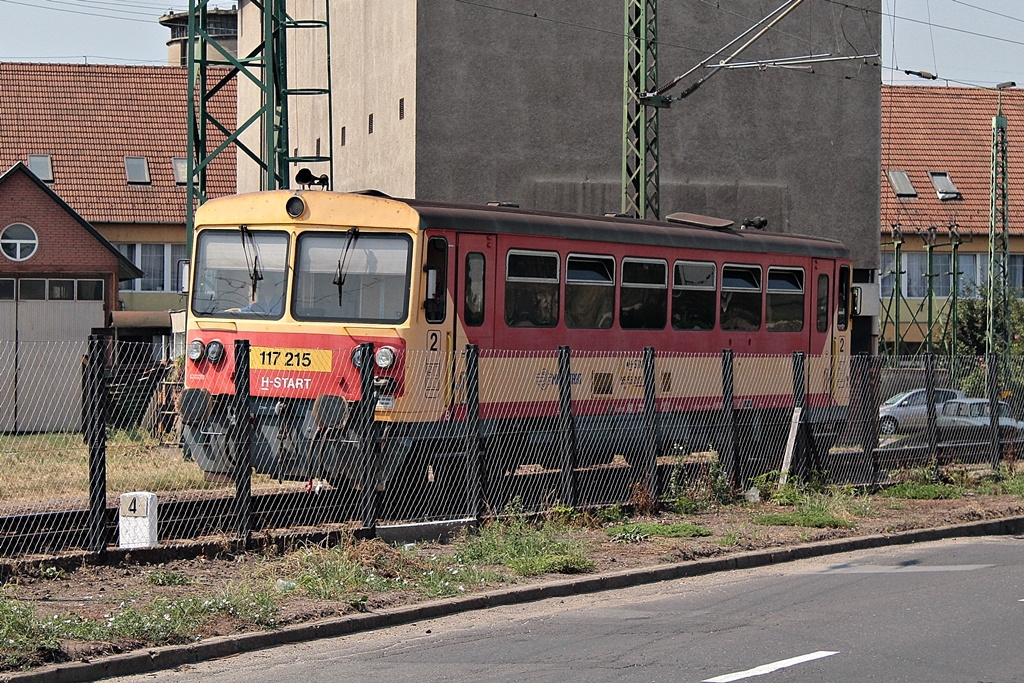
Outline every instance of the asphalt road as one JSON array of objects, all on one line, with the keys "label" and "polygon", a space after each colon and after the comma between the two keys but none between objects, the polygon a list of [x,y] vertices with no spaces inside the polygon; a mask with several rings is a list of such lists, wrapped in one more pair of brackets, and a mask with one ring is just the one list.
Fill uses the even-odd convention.
[{"label": "asphalt road", "polygon": [[491,609],[366,633],[250,653],[175,670],[113,680],[174,682],[209,681],[248,683],[259,681],[659,681],[909,681],[1024,681],[1024,540],[1010,537],[986,537],[883,548],[583,596]]}]

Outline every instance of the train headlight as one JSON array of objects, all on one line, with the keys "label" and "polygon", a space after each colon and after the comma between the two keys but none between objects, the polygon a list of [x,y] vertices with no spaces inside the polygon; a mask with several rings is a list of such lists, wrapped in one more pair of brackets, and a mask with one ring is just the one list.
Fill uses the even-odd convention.
[{"label": "train headlight", "polygon": [[211,341],[206,349],[206,359],[213,364],[218,364],[224,358],[225,352],[223,344],[218,341]]},{"label": "train headlight", "polygon": [[297,196],[291,196],[286,203],[286,211],[291,218],[299,218],[305,211],[305,205],[303,199]]},{"label": "train headlight", "polygon": [[351,355],[351,359],[353,366],[357,369],[361,369],[363,365],[364,356],[363,347],[357,345],[352,351]]},{"label": "train headlight", "polygon": [[187,356],[192,362],[197,362],[203,358],[206,350],[203,342],[197,339],[190,342],[187,348]]},{"label": "train headlight", "polygon": [[377,350],[375,356],[375,361],[377,366],[382,369],[389,369],[394,365],[396,358],[396,354],[393,348],[385,346]]}]

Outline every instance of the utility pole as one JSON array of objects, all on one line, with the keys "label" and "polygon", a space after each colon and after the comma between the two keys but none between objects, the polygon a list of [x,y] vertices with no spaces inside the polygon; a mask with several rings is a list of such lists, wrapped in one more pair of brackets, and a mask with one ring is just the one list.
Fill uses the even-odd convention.
[{"label": "utility pole", "polygon": [[[322,18],[296,20],[286,12],[286,0],[268,0],[248,4],[250,12],[259,12],[260,43],[247,54],[236,57],[219,41],[216,30],[209,30],[207,16],[209,0],[190,0],[188,22],[188,91],[190,118],[188,125],[187,234],[187,252],[191,253],[195,209],[207,200],[207,173],[210,162],[233,145],[260,168],[260,188],[267,190],[290,187],[289,163],[331,163],[333,148],[333,125],[329,123],[327,151],[322,153],[318,144],[313,154],[300,154],[289,146],[289,107],[292,97],[326,97],[330,119],[330,0],[321,0]],[[325,32],[326,56],[326,82],[323,87],[305,88],[288,88],[287,35],[292,30],[312,30]],[[238,84],[258,87],[257,108],[252,112],[242,113],[233,129],[212,114],[210,102],[233,79]],[[240,137],[250,129],[259,146],[246,144]],[[224,140],[214,146],[213,137]]]},{"label": "utility pole", "polygon": [[1007,120],[1001,110],[1001,95],[1003,89],[1016,86],[1014,82],[997,84],[998,97],[997,112],[992,121],[991,176],[990,196],[989,257],[986,354],[1005,354],[1009,352],[1012,337],[1009,316],[1009,232],[1008,217]]},{"label": "utility pole", "polygon": [[648,106],[640,96],[657,89],[657,0],[625,0],[625,34],[622,173],[622,212],[634,217],[659,219],[660,215],[659,196],[658,106]]}]

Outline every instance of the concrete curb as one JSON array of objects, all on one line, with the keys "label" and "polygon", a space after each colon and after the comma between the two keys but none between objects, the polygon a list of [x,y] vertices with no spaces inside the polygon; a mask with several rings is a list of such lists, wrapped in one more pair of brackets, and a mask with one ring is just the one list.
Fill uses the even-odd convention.
[{"label": "concrete curb", "polygon": [[284,627],[279,630],[213,638],[193,644],[161,647],[83,661],[43,667],[34,671],[0,676],[0,683],[78,683],[111,677],[143,674],[281,645],[366,631],[480,609],[629,587],[723,571],[750,568],[852,551],[970,536],[1014,535],[1024,532],[1024,516],[1020,516],[892,534],[845,538],[811,544],[741,553],[724,557],[613,572],[528,586],[517,586],[456,598],[391,609],[377,613],[358,614]]}]

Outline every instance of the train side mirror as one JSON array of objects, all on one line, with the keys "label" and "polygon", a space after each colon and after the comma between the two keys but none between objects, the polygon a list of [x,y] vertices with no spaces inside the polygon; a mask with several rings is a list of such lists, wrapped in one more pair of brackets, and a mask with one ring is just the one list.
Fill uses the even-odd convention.
[{"label": "train side mirror", "polygon": [[426,294],[425,303],[429,304],[431,302],[438,300],[440,297],[440,293],[438,290],[438,268],[434,266],[425,266],[426,278]]},{"label": "train side mirror", "polygon": [[179,283],[179,293],[186,296],[189,292],[190,284],[190,260],[179,260],[177,264]]}]

